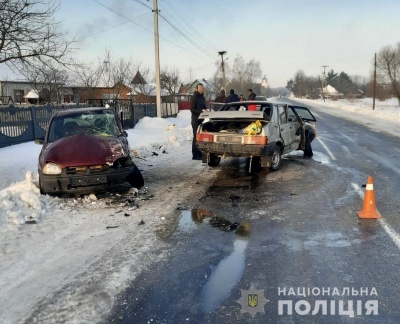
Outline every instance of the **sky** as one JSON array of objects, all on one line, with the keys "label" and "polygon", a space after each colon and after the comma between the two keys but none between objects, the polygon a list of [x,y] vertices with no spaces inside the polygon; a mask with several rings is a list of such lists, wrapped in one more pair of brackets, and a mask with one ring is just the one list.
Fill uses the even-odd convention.
[{"label": "sky", "polygon": [[[329,1],[317,0],[206,0],[199,1],[183,0],[157,0],[160,11],[159,23],[160,43],[160,67],[178,68],[183,81],[211,78],[217,68],[215,63],[221,59],[217,51],[227,51],[227,63],[232,62],[237,55],[241,55],[247,61],[254,59],[260,62],[263,74],[271,87],[284,87],[289,79],[300,69],[310,76],[317,76],[323,72],[322,65],[327,65],[326,71],[332,69],[337,72],[343,71],[350,75],[369,76],[373,68],[374,53],[379,51],[383,46],[397,44],[400,40],[400,20],[398,16],[400,9],[400,0],[333,0]],[[148,66],[153,70],[155,65],[154,50],[152,1],[141,0],[62,0],[55,20],[62,20],[61,28],[81,41],[77,45],[78,49],[74,55],[78,60],[89,61],[101,59],[108,48],[113,56],[131,58]],[[10,77],[6,68],[0,66],[0,77]],[[167,21],[173,24],[179,32],[169,25]]]}]

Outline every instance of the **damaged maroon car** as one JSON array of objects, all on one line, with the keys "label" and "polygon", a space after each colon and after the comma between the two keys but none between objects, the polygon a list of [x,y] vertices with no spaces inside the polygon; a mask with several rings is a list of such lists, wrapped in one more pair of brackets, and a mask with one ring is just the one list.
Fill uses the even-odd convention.
[{"label": "damaged maroon car", "polygon": [[144,185],[142,174],[133,161],[127,138],[127,133],[123,130],[121,122],[117,115],[112,109],[102,108],[81,108],[57,112],[51,119],[48,130],[44,139],[35,142],[43,145],[39,158],[38,170],[39,174],[39,184],[41,192],[47,194],[82,194],[108,190],[112,188],[117,188],[123,184],[128,183],[133,187],[140,188]]}]

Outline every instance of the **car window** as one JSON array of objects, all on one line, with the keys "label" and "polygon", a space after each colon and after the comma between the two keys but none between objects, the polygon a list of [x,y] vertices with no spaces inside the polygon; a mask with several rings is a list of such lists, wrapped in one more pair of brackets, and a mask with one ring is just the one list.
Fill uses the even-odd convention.
[{"label": "car window", "polygon": [[291,107],[288,107],[287,114],[288,112],[288,121],[291,122],[295,122],[297,121],[297,117]]},{"label": "car window", "polygon": [[115,114],[111,111],[86,111],[85,112],[62,116],[58,116],[53,119],[49,129],[48,142],[52,142],[58,139],[79,134],[102,136],[118,136],[120,132],[115,118]]},{"label": "car window", "polygon": [[304,120],[315,122],[316,122],[316,120],[314,116],[312,114],[307,108],[303,107],[294,106],[294,108],[297,114]]},{"label": "car window", "polygon": [[284,106],[279,105],[278,108],[278,114],[280,122],[280,124],[284,124],[287,123],[287,115],[286,110]]}]

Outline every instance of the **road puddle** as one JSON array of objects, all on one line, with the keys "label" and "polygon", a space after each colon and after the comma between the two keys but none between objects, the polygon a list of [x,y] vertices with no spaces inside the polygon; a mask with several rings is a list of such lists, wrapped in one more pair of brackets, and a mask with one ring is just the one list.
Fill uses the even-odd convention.
[{"label": "road puddle", "polygon": [[226,257],[221,260],[216,266],[209,277],[207,282],[202,291],[202,306],[205,312],[212,312],[216,310],[220,304],[230,293],[240,280],[244,272],[245,266],[245,253],[248,243],[248,237],[250,233],[250,229],[249,224],[245,222],[241,223],[236,222],[232,222],[222,217],[216,216],[209,210],[199,209],[187,210],[181,211],[181,215],[178,224],[178,229],[183,232],[188,232],[197,229],[202,224],[206,224],[223,232],[231,232],[235,233],[235,238],[233,244],[233,251]]},{"label": "road puddle", "polygon": [[215,311],[223,300],[227,297],[240,280],[244,272],[245,266],[245,253],[248,243],[248,241],[246,237],[237,236],[234,242],[234,250],[230,255],[220,261],[216,268],[213,271],[202,291],[202,304],[204,311],[209,312]]}]

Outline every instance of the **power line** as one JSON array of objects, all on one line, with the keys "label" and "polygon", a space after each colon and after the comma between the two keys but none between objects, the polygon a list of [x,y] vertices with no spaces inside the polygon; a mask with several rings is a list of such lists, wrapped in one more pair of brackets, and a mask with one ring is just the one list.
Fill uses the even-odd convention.
[{"label": "power line", "polygon": [[203,39],[203,41],[210,45],[217,51],[218,51],[217,47],[216,47],[212,44],[204,37],[200,34],[197,30],[179,11],[169,0],[165,0],[165,1],[167,4],[182,20],[194,33],[198,35],[199,38]]},{"label": "power line", "polygon": [[[198,44],[180,29],[175,25],[165,16],[159,12],[159,16],[165,20],[180,36],[184,38],[195,47],[203,53],[213,59],[215,59],[207,52],[208,51]],[[154,10],[148,5],[140,0],[133,0],[136,2],[149,9]],[[186,29],[178,22],[177,23],[183,28],[181,29]],[[176,20],[172,15],[172,19]]]},{"label": "power line", "polygon": [[[92,0],[94,1],[100,5],[111,11],[117,15],[127,20],[137,26],[141,28],[154,35],[154,31],[147,29],[149,28],[144,27],[139,24],[135,22],[131,19],[126,17],[120,13],[105,5],[101,3],[97,0]],[[159,36],[161,37],[160,38],[169,43],[188,52],[199,56],[204,58],[208,59],[210,58],[199,54],[200,53],[193,52],[183,47],[172,42],[164,37]]]},{"label": "power line", "polygon": [[162,18],[175,30],[184,38],[190,43],[203,53],[208,56],[212,59],[214,59],[206,50],[196,43],[188,36],[184,33],[172,23],[163,15],[160,12],[159,15]]}]

